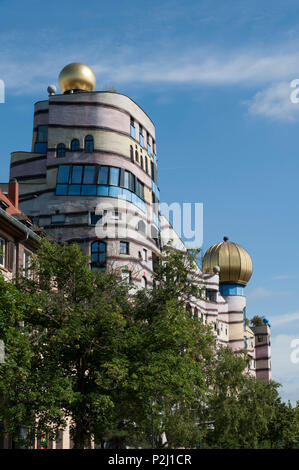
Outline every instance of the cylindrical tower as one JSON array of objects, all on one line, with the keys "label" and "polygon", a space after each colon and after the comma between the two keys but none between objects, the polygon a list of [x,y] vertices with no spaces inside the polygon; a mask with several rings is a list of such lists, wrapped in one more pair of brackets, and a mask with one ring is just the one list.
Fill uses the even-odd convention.
[{"label": "cylindrical tower", "polygon": [[[252,262],[250,256],[246,250],[238,244],[230,242],[226,236],[223,242],[214,245],[208,249],[203,258],[203,272],[213,274],[213,266],[220,266],[219,283],[219,287],[220,293],[224,298],[228,305],[229,327],[229,345],[235,350],[244,348],[249,348],[248,339],[248,334],[246,326],[246,298],[244,294],[244,289],[252,274]],[[251,348],[251,340],[250,342],[250,350]]]},{"label": "cylindrical tower", "polygon": [[65,67],[60,74],[59,81],[63,94],[54,94],[52,86],[49,100],[35,103],[32,151],[12,153],[11,178],[17,178],[20,183],[20,207],[29,215],[57,241],[76,241],[91,258],[91,269],[102,270],[109,266],[121,270],[123,276],[145,285],[151,282],[153,256],[159,251],[159,191],[157,185],[157,162],[154,124],[148,116],[131,98],[113,91],[94,92],[95,78],[91,69],[84,64],[76,63]]}]

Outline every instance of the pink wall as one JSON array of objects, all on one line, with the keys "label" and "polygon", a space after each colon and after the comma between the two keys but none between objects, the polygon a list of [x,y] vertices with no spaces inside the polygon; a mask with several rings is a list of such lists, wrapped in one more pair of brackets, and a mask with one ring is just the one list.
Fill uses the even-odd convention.
[{"label": "pink wall", "polygon": [[96,126],[108,128],[129,134],[130,130],[130,116],[118,110],[112,108],[97,106],[93,106],[83,105],[79,106],[75,105],[68,106],[70,105],[62,106],[64,105],[54,106],[50,106],[49,119],[49,124],[63,125],[74,126],[78,125],[83,126]]},{"label": "pink wall", "polygon": [[42,160],[40,160],[26,163],[25,161],[21,164],[10,168],[10,178],[17,178],[23,176],[46,173],[46,159]]}]

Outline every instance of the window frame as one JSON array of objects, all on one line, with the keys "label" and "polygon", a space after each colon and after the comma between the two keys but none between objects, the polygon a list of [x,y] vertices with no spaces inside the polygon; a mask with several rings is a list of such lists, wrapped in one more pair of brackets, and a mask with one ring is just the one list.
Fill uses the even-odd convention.
[{"label": "window frame", "polygon": [[[79,139],[76,139],[76,138],[72,140],[71,143],[71,148],[70,146],[71,151],[80,151],[80,143]],[[75,141],[77,145],[78,143],[78,148],[73,148]]]},{"label": "window frame", "polygon": [[[94,151],[94,137],[91,135],[86,135],[84,139],[84,152],[87,153],[93,153]],[[90,144],[92,149],[92,151],[89,147]]]},{"label": "window frame", "polygon": [[4,268],[6,267],[6,250],[7,240],[5,238],[1,237],[0,238],[0,247],[1,251],[0,256],[0,260],[3,259],[0,262],[0,266]]},{"label": "window frame", "polygon": [[119,243],[119,254],[124,255],[129,255],[130,253],[130,246],[129,242],[121,240]]},{"label": "window frame", "polygon": [[56,152],[56,157],[59,158],[64,158],[66,155],[66,145],[63,143],[59,143],[58,145],[57,143]]}]

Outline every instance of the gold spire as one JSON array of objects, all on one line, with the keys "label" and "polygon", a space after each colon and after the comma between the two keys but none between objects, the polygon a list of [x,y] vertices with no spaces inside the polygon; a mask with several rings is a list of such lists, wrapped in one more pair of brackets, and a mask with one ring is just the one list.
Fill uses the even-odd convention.
[{"label": "gold spire", "polygon": [[214,266],[220,266],[220,283],[227,282],[238,283],[246,285],[252,274],[252,261],[248,252],[238,244],[231,242],[225,237],[224,241],[214,245],[208,249],[203,258],[203,272],[212,274]]},{"label": "gold spire", "polygon": [[65,91],[75,90],[94,91],[96,83],[96,78],[94,73],[92,69],[88,66],[82,63],[77,62],[69,64],[63,68],[59,75],[58,82],[59,80],[59,86],[63,94]]}]

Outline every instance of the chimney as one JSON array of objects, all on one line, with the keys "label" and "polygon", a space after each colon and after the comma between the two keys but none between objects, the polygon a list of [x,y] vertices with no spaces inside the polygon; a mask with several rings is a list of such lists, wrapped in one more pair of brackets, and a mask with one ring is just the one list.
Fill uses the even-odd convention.
[{"label": "chimney", "polygon": [[12,203],[15,207],[17,209],[18,209],[19,195],[19,186],[17,180],[18,179],[11,179],[9,183],[8,192],[8,198]]}]

